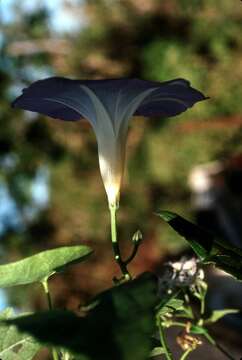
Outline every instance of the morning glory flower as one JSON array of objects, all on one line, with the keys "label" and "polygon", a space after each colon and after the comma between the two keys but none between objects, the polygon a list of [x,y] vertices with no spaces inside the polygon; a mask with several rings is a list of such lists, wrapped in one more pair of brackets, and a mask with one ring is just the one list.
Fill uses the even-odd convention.
[{"label": "morning glory flower", "polygon": [[148,116],[171,117],[183,112],[199,101],[206,99],[202,93],[190,86],[189,82],[183,79],[177,79],[165,82],[158,82],[133,79],[85,80],[74,80],[58,77],[53,77],[37,81],[24,90],[22,95],[13,102],[13,107],[40,113],[55,118],[68,121],[75,121],[85,118],[91,123],[97,139],[100,170],[110,206],[118,206],[120,190],[123,176],[125,156],[125,151],[129,122],[133,115]]}]

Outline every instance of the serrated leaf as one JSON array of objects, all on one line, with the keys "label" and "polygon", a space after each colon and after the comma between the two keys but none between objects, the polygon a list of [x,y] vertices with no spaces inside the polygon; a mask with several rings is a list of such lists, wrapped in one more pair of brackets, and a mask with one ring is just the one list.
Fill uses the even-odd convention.
[{"label": "serrated leaf", "polygon": [[158,314],[160,316],[165,316],[165,315],[173,313],[177,311],[181,311],[184,310],[184,305],[183,307],[184,301],[180,299],[173,298],[171,299],[159,309]]},{"label": "serrated leaf", "polygon": [[176,232],[187,240],[189,244],[193,249],[197,256],[203,260],[208,256],[212,248],[212,245],[214,241],[214,237],[211,233],[207,232],[201,228],[178,215],[169,211],[160,211],[156,214],[159,216],[171,226]]},{"label": "serrated leaf", "polygon": [[115,287],[102,293],[92,301],[98,304],[89,311],[87,315],[81,318],[70,312],[66,311],[50,311],[36,314],[11,320],[9,324],[15,324],[20,330],[31,334],[40,341],[51,345],[64,347],[77,354],[79,358],[85,357],[91,360],[113,359],[118,360],[131,360],[135,359],[146,360],[151,350],[151,336],[155,330],[155,319],[154,310],[157,303],[157,282],[153,275],[149,274],[144,274],[136,279]]},{"label": "serrated leaf", "polygon": [[214,310],[209,318],[208,317],[205,321],[206,324],[213,323],[217,322],[219,320],[225,316],[229,314],[234,314],[239,312],[239,310],[235,309],[224,309],[222,310]]},{"label": "serrated leaf", "polygon": [[197,255],[204,263],[211,263],[228,273],[234,276],[237,280],[242,280],[242,250],[234,246],[223,240],[218,239],[217,240],[213,234],[186,220],[180,216],[174,213],[167,211],[160,211],[157,215],[167,222],[177,233],[184,237]]},{"label": "serrated leaf", "polygon": [[13,316],[13,312],[11,309],[7,309],[0,314],[0,360],[32,360],[37,353],[40,349],[41,345],[29,335],[21,333],[17,330],[15,326],[3,324],[1,321],[9,319]]},{"label": "serrated leaf", "polygon": [[8,287],[12,286],[28,284],[41,281],[45,278],[49,277],[53,274],[64,269],[64,267],[83,261],[86,257],[92,253],[92,251],[88,246],[80,245],[78,246],[72,246],[62,247],[41,252],[37,254],[16,262],[11,263],[0,266],[0,287]]}]

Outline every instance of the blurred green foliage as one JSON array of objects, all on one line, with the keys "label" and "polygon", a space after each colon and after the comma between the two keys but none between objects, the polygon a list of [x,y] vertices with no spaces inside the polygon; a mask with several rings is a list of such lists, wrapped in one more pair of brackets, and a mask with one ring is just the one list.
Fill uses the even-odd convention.
[{"label": "blurred green foliage", "polygon": [[[16,18],[11,22],[1,24],[0,59],[0,156],[1,165],[0,180],[16,202],[24,226],[18,228],[7,226],[2,234],[1,248],[7,258],[13,260],[24,254],[56,245],[83,243],[97,246],[97,257],[103,256],[103,265],[109,261],[109,223],[105,195],[98,168],[96,139],[87,122],[65,123],[18,111],[13,111],[9,104],[25,85],[39,78],[54,75],[78,78],[137,77],[163,81],[182,76],[191,81],[193,86],[203,91],[211,100],[198,105],[178,118],[172,119],[133,119],[127,150],[127,170],[121,198],[120,221],[120,238],[125,246],[138,227],[143,231],[144,243],[150,256],[139,263],[135,269],[145,268],[159,261],[169,250],[177,253],[185,244],[154,217],[153,212],[159,208],[168,208],[177,212],[190,213],[189,195],[187,176],[194,165],[226,158],[241,151],[242,69],[241,57],[242,53],[242,6],[239,1],[215,0],[192,1],[176,0],[126,0],[122,1],[100,0],[84,0],[72,8],[73,16],[82,16],[86,23],[80,27],[80,31],[61,33],[54,32],[49,22],[51,14],[42,6],[27,14],[16,0]],[[48,168],[50,175],[50,201],[47,209],[41,210],[32,217],[27,216],[31,200],[31,184],[41,166]],[[97,269],[103,278],[111,278],[108,266],[106,270]],[[151,250],[149,241],[156,242],[156,252]],[[101,247],[108,249],[105,256]]]}]

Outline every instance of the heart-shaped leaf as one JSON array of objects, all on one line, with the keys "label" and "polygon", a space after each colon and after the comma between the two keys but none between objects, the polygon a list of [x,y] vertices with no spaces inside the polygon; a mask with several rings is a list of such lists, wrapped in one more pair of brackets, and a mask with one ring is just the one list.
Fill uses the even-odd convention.
[{"label": "heart-shaped leaf", "polygon": [[1,322],[1,321],[6,320],[13,317],[13,311],[10,309],[6,309],[4,312],[0,313],[0,358],[2,360],[32,360],[41,347],[41,345],[29,335],[21,333],[17,330],[15,326],[11,325],[7,325]]},{"label": "heart-shaped leaf", "polygon": [[37,254],[16,262],[11,263],[0,266],[0,287],[7,287],[32,283],[37,282],[41,282],[44,278],[48,278],[53,274],[64,269],[64,267],[83,261],[86,257],[92,253],[92,251],[88,246],[80,245],[78,246],[72,246],[62,247],[41,252]]},{"label": "heart-shaped leaf", "polygon": [[85,317],[78,317],[73,313],[66,311],[48,311],[14,319],[8,322],[17,326],[20,331],[29,333],[35,337],[40,341],[50,345],[63,347],[78,355],[78,359],[84,357],[89,360],[101,360],[105,359],[126,360],[131,360],[136,359],[143,360],[147,359],[152,349],[152,341],[151,336],[155,330],[155,317],[154,310],[157,303],[157,284],[156,280],[152,274],[145,274],[134,280],[115,287],[102,293],[93,300],[93,307]]}]

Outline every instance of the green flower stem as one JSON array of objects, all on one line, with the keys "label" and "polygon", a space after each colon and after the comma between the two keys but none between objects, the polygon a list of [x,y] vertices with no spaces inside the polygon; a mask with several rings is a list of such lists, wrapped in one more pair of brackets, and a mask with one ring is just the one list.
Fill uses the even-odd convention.
[{"label": "green flower stem", "polygon": [[201,290],[203,291],[200,291],[201,296],[200,303],[201,303],[200,308],[200,312],[202,317],[204,316],[205,310],[205,305],[206,295],[207,291]]},{"label": "green flower stem", "polygon": [[113,250],[116,263],[118,264],[123,275],[124,280],[130,280],[131,278],[131,276],[127,268],[127,263],[123,261],[121,257],[120,250],[117,237],[117,232],[116,217],[116,213],[117,209],[118,209],[116,205],[111,205],[110,203],[109,207],[110,211],[111,229],[111,235]]},{"label": "green flower stem", "polygon": [[170,350],[166,341],[164,330],[163,326],[162,325],[161,321],[158,317],[158,325],[160,338],[161,344],[163,348],[164,352],[164,354],[167,360],[173,360],[172,354]]},{"label": "green flower stem", "polygon": [[203,296],[201,299],[201,306],[200,310],[201,316],[203,316],[205,312],[205,299]]},{"label": "green flower stem", "polygon": [[193,350],[194,349],[189,348],[191,349],[189,349],[185,351],[180,359],[181,360],[185,360],[188,356]]},{"label": "green flower stem", "polygon": [[43,287],[47,298],[48,306],[50,310],[53,308],[52,303],[51,296],[49,291],[48,282],[48,277],[46,280],[45,278],[42,282]]},{"label": "green flower stem", "polygon": [[172,326],[176,326],[186,328],[187,324],[182,322],[175,321],[171,321],[173,322],[169,325]]},{"label": "green flower stem", "polygon": [[137,253],[139,247],[139,243],[135,243],[135,244],[132,251],[131,255],[127,258],[128,259],[123,262],[127,265],[133,260]]},{"label": "green flower stem", "polygon": [[[48,278],[45,278],[41,283],[43,287],[47,298],[48,306],[50,310],[53,309],[51,297],[49,290],[48,283]],[[52,348],[52,354],[53,360],[59,360],[59,358],[57,350],[54,348]]]}]

